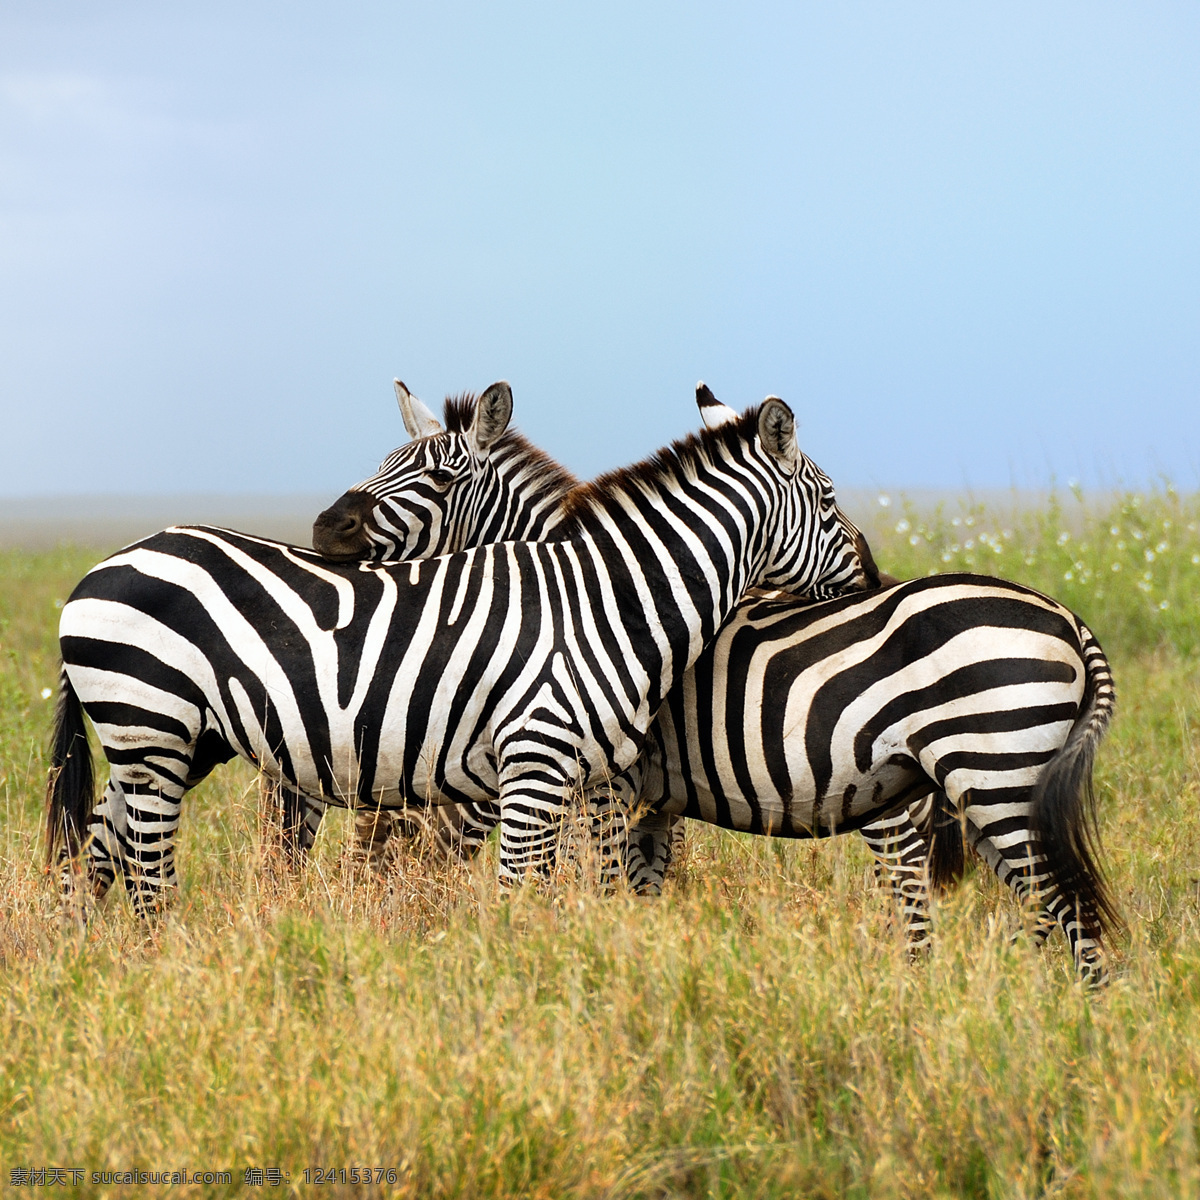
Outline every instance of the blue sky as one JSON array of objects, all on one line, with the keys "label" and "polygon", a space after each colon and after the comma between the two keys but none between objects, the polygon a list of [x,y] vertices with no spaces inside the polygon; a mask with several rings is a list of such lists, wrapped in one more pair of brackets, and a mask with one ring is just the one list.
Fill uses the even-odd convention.
[{"label": "blue sky", "polygon": [[737,408],[777,392],[798,412],[803,446],[844,486],[1037,486],[1078,477],[1088,486],[1141,485],[1165,472],[1184,488],[1200,487],[1200,11],[1194,4],[666,4],[140,3],[4,0],[0,31],[0,493],[340,492],[404,439],[389,382],[397,374],[428,402],[508,378],[522,429],[584,476],[637,458],[696,425],[691,390],[699,377]]}]

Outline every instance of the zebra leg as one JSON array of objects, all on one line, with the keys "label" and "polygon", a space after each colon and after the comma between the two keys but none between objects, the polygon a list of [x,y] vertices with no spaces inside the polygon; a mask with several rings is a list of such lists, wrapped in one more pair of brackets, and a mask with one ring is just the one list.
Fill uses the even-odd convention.
[{"label": "zebra leg", "polygon": [[659,895],[675,843],[683,844],[683,818],[659,813],[640,800],[644,779],[643,762],[639,759],[629,768],[588,793],[588,809],[591,822],[591,841],[593,852],[599,863],[601,884],[607,888],[614,887],[618,878],[624,878],[637,895]]},{"label": "zebra leg", "polygon": [[361,811],[355,817],[355,837],[357,852],[373,870],[380,871],[384,868],[387,844],[394,837],[414,840],[427,833],[432,833],[434,846],[438,854],[446,859],[468,861],[477,854],[500,821],[500,806],[489,802],[474,802],[457,805],[439,805],[428,808],[408,808],[399,810]]},{"label": "zebra leg", "polygon": [[113,730],[102,722],[96,725],[104,752],[110,764],[110,776],[102,801],[94,808],[89,823],[89,846],[98,879],[110,879],[119,870],[138,916],[145,916],[163,909],[167,892],[177,886],[175,867],[175,838],[183,795],[217,763],[229,757],[208,747],[197,762],[200,729],[180,719],[186,737],[160,729],[142,729],[142,735],[152,735],[140,745],[130,745],[131,733],[127,728],[117,729],[125,735],[118,741],[109,740]]},{"label": "zebra leg", "polygon": [[606,789],[610,802],[618,806],[626,818],[619,853],[618,867],[632,890],[639,895],[659,895],[675,849],[682,850],[684,835],[684,818],[658,812],[649,801],[642,799],[647,783],[648,759],[643,756],[624,772],[614,777]]},{"label": "zebra leg", "polygon": [[[966,831],[968,842],[1024,906],[1036,901],[1038,905],[1032,935],[1035,946],[1041,946],[1056,924],[1065,932],[1080,979],[1089,987],[1103,986],[1108,976],[1102,944],[1089,931],[1093,923],[1062,895],[1058,888],[1050,882],[1044,859],[1028,828],[1028,814],[1013,833],[988,832],[989,805],[972,802],[966,809]],[[1003,825],[1012,825],[1014,805],[1003,804]]]},{"label": "zebra leg", "polygon": [[384,809],[358,809],[354,817],[353,853],[356,860],[363,862],[376,874],[383,873],[388,843],[398,826],[406,826],[405,832],[412,831],[409,836],[415,836],[417,831],[416,818],[405,812],[404,816]]},{"label": "zebra leg", "polygon": [[1042,904],[1034,930],[1035,944],[1041,945],[1056,921],[1067,937],[1079,977],[1086,987],[1092,988],[1104,986],[1109,979],[1102,943],[1091,934],[1092,924],[1081,911],[1078,902],[1072,904],[1055,888],[1042,896]]},{"label": "zebra leg", "polygon": [[126,850],[128,834],[124,793],[115,779],[110,776],[100,802],[92,811],[87,829],[86,868],[88,890],[96,900],[102,899],[118,877],[126,876]]},{"label": "zebra leg", "polygon": [[[973,820],[968,817],[963,822],[966,839],[971,848],[983,859],[1005,886],[1009,888],[1022,906],[1027,906],[1031,901],[1037,880],[1035,859],[1027,852],[1024,859],[1012,860],[991,837],[985,836]],[[1032,933],[1034,944],[1039,947],[1043,944],[1056,923],[1054,919],[1045,920],[1043,912],[1039,912]],[[1018,843],[1028,851],[1032,846],[1032,842]],[[1014,933],[1014,940],[1022,935]]]},{"label": "zebra leg", "polygon": [[124,797],[118,784],[110,777],[101,800],[91,811],[78,852],[73,852],[72,842],[67,838],[59,847],[55,863],[58,872],[60,912],[80,920],[86,925],[90,920],[95,903],[104,898],[117,878],[125,876],[125,857],[126,831]]},{"label": "zebra leg", "polygon": [[86,885],[93,899],[102,900],[118,877],[122,879],[139,915],[143,916],[160,908],[163,888],[175,886],[174,855],[174,834],[178,824],[179,801],[185,789],[175,777],[151,781],[150,770],[135,763],[112,768],[102,797],[89,818],[86,849]]},{"label": "zebra leg", "polygon": [[635,823],[624,790],[614,782],[589,791],[584,799],[588,825],[590,858],[595,868],[596,880],[602,890],[611,891],[622,877],[627,875],[627,857]]},{"label": "zebra leg", "polygon": [[501,821],[501,807],[494,803],[484,801],[457,805],[441,805],[436,808],[436,843],[439,849],[446,857],[468,860],[474,857],[482,848],[488,838]]},{"label": "zebra leg", "polygon": [[280,836],[281,844],[289,865],[294,869],[300,868],[306,861],[314,845],[325,811],[325,804],[296,790],[283,781],[273,781],[268,785],[278,804],[280,816]]},{"label": "zebra leg", "polygon": [[174,859],[175,839],[184,788],[178,783],[160,778],[143,782],[125,782],[123,786],[127,832],[125,886],[131,897],[136,911],[142,917],[161,911],[165,905],[167,891],[177,887]]},{"label": "zebra leg", "polygon": [[682,844],[684,818],[652,811],[644,815],[628,830],[625,848],[625,876],[632,890],[639,895],[660,895],[665,877],[673,860],[676,844]]},{"label": "zebra leg", "polygon": [[500,786],[500,852],[499,877],[502,888],[510,888],[530,879],[547,879],[553,869],[564,820],[568,810],[569,780],[544,768],[536,772],[530,770],[528,764],[521,762],[522,772],[511,783],[502,778]]},{"label": "zebra leg", "polygon": [[277,843],[291,869],[299,869],[304,863],[314,844],[325,810],[324,802],[306,796],[282,780],[261,774],[260,779],[263,817],[267,842]]},{"label": "zebra leg", "polygon": [[[929,950],[931,943],[928,864],[929,843],[916,822],[923,816],[923,804],[917,803],[911,808],[907,805],[863,827],[860,832],[877,862],[877,870],[889,883],[900,910],[910,956]],[[917,811],[915,821],[912,809]]]},{"label": "zebra leg", "polygon": [[673,876],[681,863],[687,844],[686,830],[687,826],[686,818],[679,815],[672,815],[669,819],[667,857],[664,869],[664,878],[669,878]]}]

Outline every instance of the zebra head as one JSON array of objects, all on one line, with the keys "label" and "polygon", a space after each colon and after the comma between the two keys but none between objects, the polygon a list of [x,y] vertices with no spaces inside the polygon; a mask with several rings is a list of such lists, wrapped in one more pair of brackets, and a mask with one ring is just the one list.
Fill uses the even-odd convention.
[{"label": "zebra head", "polygon": [[[798,449],[793,412],[780,398],[772,396],[758,410],[757,441],[776,470],[783,475],[785,483],[781,496],[780,520],[768,528],[775,529],[774,540],[762,546],[765,564],[761,579],[762,586],[779,588],[816,600],[830,599],[847,593],[879,588],[881,579],[865,536],[837,506],[833,485],[826,474]],[[703,381],[696,387],[696,401],[707,428],[714,431],[742,419],[736,411],[719,402]]]},{"label": "zebra head", "polygon": [[492,541],[545,536],[557,519],[558,499],[576,482],[572,476],[508,427],[512,413],[512,392],[507,382],[494,383],[477,399],[466,397],[445,402],[445,426],[397,379],[394,387],[405,426],[413,441],[389,454],[374,475],[352,487],[318,517],[313,528],[313,545],[319,554],[334,561],[394,561],[435,556]]}]

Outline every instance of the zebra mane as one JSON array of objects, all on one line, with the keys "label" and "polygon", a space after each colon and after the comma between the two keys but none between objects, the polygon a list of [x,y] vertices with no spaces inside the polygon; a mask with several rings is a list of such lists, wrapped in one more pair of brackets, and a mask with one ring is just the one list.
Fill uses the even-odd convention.
[{"label": "zebra mane", "polygon": [[658,494],[668,491],[675,481],[712,465],[718,449],[722,448],[736,454],[748,438],[752,441],[757,433],[760,405],[755,405],[737,418],[715,429],[704,429],[677,440],[637,463],[602,474],[592,481],[576,486],[563,502],[563,512],[569,523],[577,525],[587,514],[608,509],[621,495]]},{"label": "zebra mane", "polygon": [[446,433],[457,434],[466,433],[474,418],[478,398],[478,394],[466,392],[455,396],[447,396],[444,403],[444,425]]},{"label": "zebra mane", "polygon": [[[572,472],[530,441],[514,427],[510,426],[495,443],[491,453],[496,464],[502,464],[506,474],[524,473],[527,479],[537,479],[536,498],[547,498],[560,494],[565,495],[581,485]],[[474,393],[462,393],[456,396],[448,396],[444,403],[444,425],[446,433],[463,435],[470,427],[475,416],[478,395]]]}]

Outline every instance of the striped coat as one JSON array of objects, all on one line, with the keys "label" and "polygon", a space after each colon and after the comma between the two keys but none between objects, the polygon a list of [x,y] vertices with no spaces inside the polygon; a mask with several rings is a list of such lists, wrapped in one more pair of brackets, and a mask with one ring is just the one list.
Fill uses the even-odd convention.
[{"label": "striped coat", "polygon": [[1094,636],[1076,616],[1053,600],[1005,580],[949,574],[808,606],[769,597],[745,602],[664,706],[629,787],[656,811],[631,845],[631,873],[660,877],[667,817],[683,815],[734,830],[788,837],[824,836],[867,825],[907,809],[921,797],[941,793],[971,844],[1018,896],[1039,893],[1041,937],[1056,923],[1063,927],[1084,975],[1100,976],[1103,927],[1114,911],[1095,861],[1089,788],[1092,757],[1114,709],[1112,673]]},{"label": "striped coat", "polygon": [[[638,886],[656,889],[669,856],[663,829],[667,818],[681,815],[746,832],[808,838],[860,828],[897,889],[915,946],[928,939],[927,860],[934,802],[949,812],[955,841],[959,827],[1005,882],[1021,895],[1037,887],[1043,898],[1042,936],[1054,920],[1065,927],[1084,973],[1097,973],[1103,921],[1113,913],[1090,845],[1086,787],[1092,753],[1113,708],[1112,675],[1094,638],[1074,615],[1050,599],[1004,581],[962,576],[920,580],[881,593],[807,606],[785,598],[748,597],[660,712],[645,754],[622,788],[625,805],[639,795],[656,806],[629,846],[629,871]],[[445,843],[469,853],[499,820],[494,807],[478,805],[439,809]],[[717,425],[732,415],[701,387],[697,401]]]},{"label": "striped coat", "polygon": [[[169,530],[128,548],[91,571],[64,607],[60,629],[64,666],[48,815],[52,854],[60,846],[67,866],[95,844],[126,878],[141,909],[155,906],[174,879],[174,838],[183,794],[217,763],[238,753],[300,792],[331,802],[392,808],[424,802],[498,800],[501,807],[501,877],[509,883],[546,868],[572,792],[592,790],[633,763],[661,701],[711,640],[748,585],[786,586],[825,595],[870,586],[875,580],[859,549],[862,538],[838,510],[828,479],[798,450],[788,406],[773,398],[722,430],[702,434],[571,495],[571,536],[554,543],[502,543],[403,565],[327,564],[292,548],[204,529]],[[84,710],[91,715],[111,766],[104,798],[95,810],[80,748]]]}]

